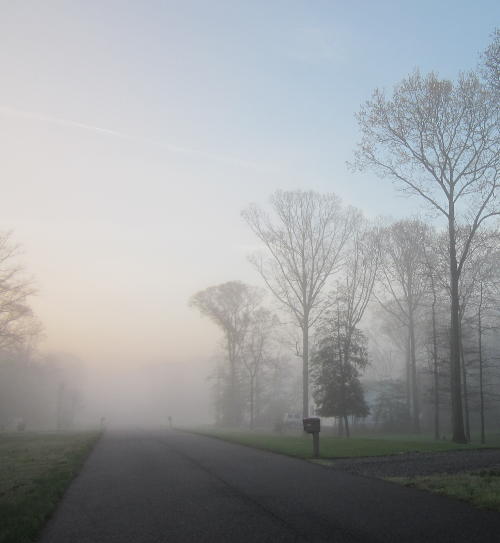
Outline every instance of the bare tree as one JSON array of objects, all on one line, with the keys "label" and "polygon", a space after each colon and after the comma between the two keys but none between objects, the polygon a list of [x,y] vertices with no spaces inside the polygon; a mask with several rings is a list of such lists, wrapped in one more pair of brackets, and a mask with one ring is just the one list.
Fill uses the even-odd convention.
[{"label": "bare tree", "polygon": [[440,292],[439,285],[439,263],[438,265],[437,238],[434,233],[429,236],[429,244],[424,244],[424,272],[427,280],[429,293],[432,300],[431,305],[432,364],[433,386],[434,420],[434,439],[440,440],[440,414],[439,367],[438,335],[437,330],[437,315],[439,296]]},{"label": "bare tree", "polygon": [[[469,253],[464,263],[459,283],[459,311],[460,333],[460,352],[464,406],[464,417],[466,438],[470,441],[471,437],[470,423],[469,392],[468,382],[467,359],[464,347],[464,321],[470,306],[478,306],[479,291],[490,292],[490,286],[487,281],[492,278],[492,254],[496,247],[499,233],[496,229],[492,231],[479,228],[470,246]],[[457,239],[466,237],[469,233],[459,228],[457,232]]]},{"label": "bare tree", "polygon": [[352,213],[342,209],[339,199],[333,194],[319,194],[314,192],[290,191],[278,191],[270,198],[274,215],[273,219],[255,205],[250,206],[241,213],[252,230],[264,245],[268,253],[267,259],[259,254],[252,255],[250,259],[275,297],[292,314],[302,333],[302,342],[303,416],[307,417],[309,413],[309,333],[324,309],[322,294],[329,278],[338,270],[342,262],[344,248],[352,228]]},{"label": "bare tree", "polygon": [[[471,435],[470,424],[470,410],[468,362],[464,346],[464,336],[466,329],[465,323],[468,310],[475,298],[480,278],[480,264],[490,251],[489,246],[495,235],[485,229],[479,228],[472,242],[460,276],[458,292],[459,296],[460,359],[462,383],[464,427],[466,437],[469,441]],[[449,273],[449,267],[446,254],[448,249],[448,236],[442,232],[436,236],[434,246],[426,251],[427,267],[427,276],[431,284],[429,286],[432,294],[436,300],[437,287],[446,292],[450,296]],[[457,239],[458,245],[462,244],[469,234],[468,229],[457,227]],[[436,304],[433,304],[433,319],[435,311]]]},{"label": "bare tree", "polygon": [[[345,322],[348,327],[345,337],[349,338],[350,334],[358,325],[363,317],[371,297],[381,258],[380,231],[370,227],[367,221],[358,214],[353,222],[352,233],[346,249],[346,254],[343,278],[339,281],[336,295],[342,302],[345,318]],[[348,350],[344,355],[348,361]]]},{"label": "bare tree", "polygon": [[[500,134],[498,104],[492,98],[491,93],[474,74],[462,75],[455,84],[432,73],[424,77],[417,71],[397,85],[391,98],[387,98],[383,91],[377,90],[361,109],[357,119],[362,132],[362,140],[357,151],[355,164],[360,168],[372,168],[381,175],[391,177],[407,193],[420,196],[437,214],[446,218],[448,232],[449,280],[451,299],[450,367],[453,441],[466,442],[462,409],[460,360],[459,281],[471,244],[478,229],[487,219],[500,213],[498,202],[500,162]],[[461,226],[469,232],[461,245],[457,240],[457,230]]]},{"label": "bare tree", "polygon": [[242,411],[238,393],[238,368],[242,361],[245,340],[254,312],[262,301],[263,295],[262,289],[250,286],[238,281],[232,281],[210,287],[193,295],[190,300],[190,305],[198,309],[202,315],[208,316],[223,332],[227,358],[229,365],[229,384],[227,393],[228,399],[225,411],[225,422],[229,424],[237,424],[241,422]]},{"label": "bare tree", "polygon": [[40,328],[34,317],[28,301],[35,291],[31,280],[25,276],[24,269],[18,262],[19,252],[19,246],[13,243],[10,232],[0,233],[0,350],[10,349],[24,342],[39,332]]},{"label": "bare tree", "polygon": [[499,244],[500,239],[498,229],[488,232],[481,232],[479,247],[475,252],[474,258],[469,267],[469,290],[470,294],[467,302],[468,308],[473,310],[472,319],[476,321],[477,331],[477,356],[479,388],[479,403],[480,425],[481,443],[485,444],[485,409],[484,384],[485,354],[483,344],[483,337],[488,326],[489,314],[498,302],[498,286]]},{"label": "bare tree", "polygon": [[[420,417],[419,394],[417,376],[416,334],[417,320],[417,313],[422,306],[426,292],[425,261],[425,248],[428,236],[428,227],[418,219],[412,219],[397,222],[385,229],[382,238],[382,257],[379,275],[380,292],[377,297],[378,301],[382,307],[400,321],[407,331],[407,385],[409,410],[413,423],[413,428],[415,432],[420,432]],[[387,303],[387,296],[392,303]]]},{"label": "bare tree", "polygon": [[[500,291],[498,279],[498,272],[500,260],[500,254],[497,252],[492,259],[496,270],[490,269],[485,270],[488,277],[480,281],[478,294],[476,302],[477,347],[479,399],[480,431],[480,438],[483,445],[486,441],[485,425],[486,419],[486,399],[488,386],[497,391],[499,386],[491,380],[491,374],[485,379],[486,370],[492,366],[488,364],[488,342],[484,341],[488,333],[498,332],[498,315],[496,321],[492,318],[499,305],[499,295]],[[495,280],[491,281],[491,275],[496,275]]]},{"label": "bare tree", "polygon": [[478,348],[479,370],[479,380],[480,402],[480,414],[481,438],[481,443],[484,444],[486,440],[485,437],[485,425],[484,394],[483,349],[483,304],[484,300],[483,291],[483,281],[480,285],[479,299],[477,316],[478,332]]},{"label": "bare tree", "polygon": [[271,335],[277,324],[277,318],[268,310],[261,307],[253,313],[246,337],[242,359],[243,363],[248,375],[249,385],[249,398],[250,408],[249,425],[252,430],[255,424],[256,415],[258,415],[259,405],[260,379],[265,366],[271,359],[271,343],[272,339]]}]

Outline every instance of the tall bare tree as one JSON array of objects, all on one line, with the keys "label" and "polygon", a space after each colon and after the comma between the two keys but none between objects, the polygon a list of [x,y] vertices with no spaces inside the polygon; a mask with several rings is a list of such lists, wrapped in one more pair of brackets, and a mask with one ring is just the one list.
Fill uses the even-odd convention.
[{"label": "tall bare tree", "polygon": [[202,315],[209,317],[222,331],[224,335],[225,349],[229,366],[229,384],[227,392],[228,399],[225,411],[224,421],[229,425],[240,424],[242,414],[241,403],[238,392],[238,370],[241,365],[245,341],[254,313],[262,301],[263,295],[262,289],[250,286],[238,281],[232,281],[209,287],[193,295],[190,300],[190,305],[198,309]]},{"label": "tall bare tree", "polygon": [[302,344],[303,416],[307,417],[309,413],[309,333],[324,309],[324,299],[322,295],[328,280],[339,268],[342,262],[344,249],[352,228],[353,213],[342,209],[339,199],[333,194],[319,194],[314,192],[290,191],[276,191],[271,198],[272,217],[255,205],[250,206],[242,212],[243,217],[267,250],[267,258],[260,254],[251,255],[250,259],[275,297],[293,316],[302,333]]},{"label": "tall bare tree", "polygon": [[[461,360],[465,431],[466,437],[470,441],[471,431],[470,427],[469,388],[468,384],[469,378],[467,368],[467,359],[464,347],[464,322],[470,308],[478,305],[477,301],[480,289],[485,287],[485,293],[489,290],[488,279],[492,278],[492,255],[498,243],[499,231],[480,228],[476,233],[463,267],[459,283],[459,311],[460,333],[460,354]],[[468,232],[458,228],[457,239],[468,236]]]},{"label": "tall bare tree", "polygon": [[481,443],[485,444],[485,387],[484,376],[486,365],[486,359],[483,338],[491,323],[491,310],[498,304],[499,284],[498,286],[500,255],[499,247],[500,243],[500,233],[497,229],[487,232],[481,232],[479,247],[476,251],[474,258],[469,267],[470,283],[470,295],[467,301],[471,319],[476,321],[477,335],[477,352],[479,399],[480,431]]},{"label": "tall bare tree", "polygon": [[[483,85],[475,74],[461,75],[456,83],[440,79],[434,72],[424,77],[417,71],[396,86],[391,99],[381,90],[375,90],[371,100],[367,101],[358,115],[362,138],[356,156],[355,165],[360,168],[371,168],[381,175],[391,177],[405,192],[421,197],[435,212],[446,220],[448,233],[449,279],[451,298],[450,367],[453,441],[465,442],[461,389],[460,358],[459,281],[472,242],[477,231],[486,220],[500,213],[498,202],[500,167],[500,131],[498,102],[493,100],[491,91]],[[462,243],[458,243],[457,234],[459,226],[467,229],[468,234]]]},{"label": "tall bare tree", "polygon": [[[460,354],[463,397],[463,407],[466,438],[470,440],[471,433],[470,416],[470,403],[469,368],[473,362],[467,354],[464,343],[468,343],[463,339],[470,333],[471,324],[476,318],[480,285],[487,287],[489,292],[491,273],[487,273],[487,267],[491,268],[492,256],[499,241],[499,231],[481,228],[477,232],[472,243],[460,277],[459,287]],[[449,294],[449,285],[446,260],[447,242],[447,236],[442,232],[433,238],[433,242],[426,250],[426,263],[429,292],[432,301],[432,330],[433,342],[432,355],[434,366],[434,394],[438,395],[437,381],[438,371],[436,310],[440,305],[442,309],[450,306],[442,301],[438,303],[441,293]],[[468,235],[468,229],[457,228],[457,237],[460,245]],[[435,406],[438,402],[435,396]],[[436,411],[436,417],[440,416]]]},{"label": "tall bare tree", "polygon": [[440,411],[439,368],[438,333],[437,321],[439,296],[442,289],[439,288],[439,265],[437,236],[434,231],[429,230],[429,243],[424,245],[424,273],[427,280],[427,285],[431,301],[431,342],[433,386],[434,420],[434,439],[440,440]]},{"label": "tall bare tree", "polygon": [[[425,248],[428,236],[428,227],[418,219],[411,219],[399,221],[386,228],[382,237],[382,257],[379,275],[379,292],[377,298],[382,307],[400,321],[407,331],[407,380],[408,400],[414,431],[420,432],[420,418],[419,395],[417,376],[417,344],[416,333],[418,312],[422,306],[426,292],[425,255]],[[387,298],[392,302],[387,304]]]}]

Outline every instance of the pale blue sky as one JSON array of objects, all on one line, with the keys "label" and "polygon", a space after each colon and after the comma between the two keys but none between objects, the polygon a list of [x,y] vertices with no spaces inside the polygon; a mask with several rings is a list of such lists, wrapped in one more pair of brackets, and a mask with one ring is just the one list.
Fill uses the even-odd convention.
[{"label": "pale blue sky", "polygon": [[12,229],[26,250],[25,260],[41,287],[35,305],[47,329],[47,347],[67,349],[91,360],[186,359],[205,356],[214,346],[213,329],[185,305],[192,292],[214,283],[237,278],[256,283],[258,279],[244,258],[254,241],[238,214],[249,201],[264,202],[276,188],[298,188],[337,192],[347,203],[362,207],[368,214],[400,216],[418,211],[415,201],[398,198],[389,181],[381,181],[370,174],[351,174],[346,169],[358,136],[354,114],[376,86],[390,87],[416,67],[454,77],[460,69],[473,69],[495,26],[500,24],[500,4],[496,1],[459,2],[221,1],[202,2],[48,1],[17,2],[0,0],[0,166],[1,170],[0,229]]}]

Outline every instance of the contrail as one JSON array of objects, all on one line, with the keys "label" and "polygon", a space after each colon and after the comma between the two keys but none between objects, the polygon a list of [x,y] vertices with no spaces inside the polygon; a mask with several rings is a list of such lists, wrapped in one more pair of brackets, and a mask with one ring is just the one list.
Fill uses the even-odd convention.
[{"label": "contrail", "polygon": [[93,125],[89,125],[79,122],[50,116],[43,114],[21,110],[7,106],[0,106],[0,115],[17,117],[72,128],[85,130],[129,141],[161,147],[172,153],[190,155],[203,158],[212,161],[240,166],[256,170],[276,171],[275,168],[229,156],[194,149],[175,145],[164,141],[135,137],[125,133],[110,129]]}]

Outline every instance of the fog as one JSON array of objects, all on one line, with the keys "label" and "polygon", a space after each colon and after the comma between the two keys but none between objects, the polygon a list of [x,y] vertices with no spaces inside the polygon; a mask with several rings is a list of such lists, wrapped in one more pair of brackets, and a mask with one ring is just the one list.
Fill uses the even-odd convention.
[{"label": "fog", "polygon": [[108,425],[113,427],[134,426],[140,427],[157,426],[168,427],[168,416],[178,425],[183,426],[212,422],[210,415],[207,411],[208,397],[206,379],[206,364],[164,364],[158,363],[126,369],[117,374],[116,370],[97,370],[90,372],[89,377],[85,384],[84,394],[88,404],[83,421],[90,425],[104,415]]},{"label": "fog", "polygon": [[[210,287],[237,281],[263,290],[260,305],[274,314],[279,322],[270,333],[268,359],[260,382],[261,426],[269,429],[287,413],[302,411],[302,336],[294,318],[270,289],[249,256],[267,248],[241,213],[253,203],[273,216],[270,198],[279,191],[337,195],[343,214],[354,205],[372,228],[388,229],[399,220],[417,218],[436,229],[437,240],[445,222],[419,198],[400,194],[389,178],[380,179],[374,170],[348,168],[361,135],[355,115],[377,86],[389,90],[416,67],[456,80],[461,70],[477,69],[479,55],[491,41],[493,14],[500,15],[497,3],[458,7],[448,29],[441,28],[446,6],[423,3],[408,7],[403,15],[395,4],[352,6],[334,4],[313,8],[306,2],[241,4],[196,2],[139,4],[46,2],[40,3],[3,3],[0,20],[2,81],[0,95],[1,236],[20,248],[9,262],[30,287],[22,301],[29,313],[19,318],[18,341],[2,344],[1,427],[12,428],[22,419],[31,428],[54,429],[65,411],[66,428],[107,426],[168,427],[170,416],[176,426],[207,425],[225,417],[217,401],[229,372],[226,335],[207,310],[191,304],[192,297]],[[387,275],[378,281],[358,326],[366,336],[369,363],[360,377],[373,396],[378,392],[374,382],[409,379],[406,347],[398,342],[398,325],[388,319],[383,302],[392,310]],[[432,375],[423,370],[430,364],[429,315],[422,308],[416,333],[418,379],[423,388]],[[241,419],[231,423],[249,425],[247,370],[239,367]],[[347,273],[333,264],[322,295],[335,290]],[[311,355],[321,342],[313,322],[310,334]],[[493,338],[485,339],[492,365],[498,348]],[[442,302],[440,323],[449,321],[447,301]],[[475,354],[470,353],[471,380],[476,379]],[[422,408],[422,423],[431,426],[431,413]],[[13,396],[31,397],[29,406]],[[435,13],[430,21],[424,5]]]}]

